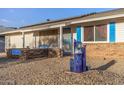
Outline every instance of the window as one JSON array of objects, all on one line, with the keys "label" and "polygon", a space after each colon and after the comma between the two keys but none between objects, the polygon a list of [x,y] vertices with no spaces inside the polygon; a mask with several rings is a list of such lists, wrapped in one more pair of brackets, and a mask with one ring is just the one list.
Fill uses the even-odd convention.
[{"label": "window", "polygon": [[96,26],[95,27],[95,41],[107,41],[107,25],[98,25]]},{"label": "window", "polygon": [[86,26],[88,27],[84,27],[84,41],[94,41],[94,27],[92,26]]},{"label": "window", "polygon": [[[107,41],[107,24],[97,25],[96,26],[86,26],[84,27],[84,41],[91,41],[92,42],[92,41]],[[94,27],[95,27],[95,30]],[[95,38],[94,38],[95,37]],[[94,40],[95,39],[95,40]]]}]

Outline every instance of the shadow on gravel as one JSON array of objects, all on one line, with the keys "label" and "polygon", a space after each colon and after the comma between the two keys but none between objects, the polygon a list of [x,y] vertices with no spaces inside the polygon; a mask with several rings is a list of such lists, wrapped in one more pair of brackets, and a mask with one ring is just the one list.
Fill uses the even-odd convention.
[{"label": "shadow on gravel", "polygon": [[0,58],[0,64],[8,63],[18,61],[18,59],[10,59],[5,57],[1,57],[3,58]]},{"label": "shadow on gravel", "polygon": [[26,63],[37,61],[41,61],[49,58],[47,57],[41,57],[43,58],[39,58],[29,59],[23,62]]},{"label": "shadow on gravel", "polygon": [[106,64],[101,66],[97,68],[93,68],[92,70],[106,70],[107,69],[116,63],[116,61],[114,60],[112,60]]}]

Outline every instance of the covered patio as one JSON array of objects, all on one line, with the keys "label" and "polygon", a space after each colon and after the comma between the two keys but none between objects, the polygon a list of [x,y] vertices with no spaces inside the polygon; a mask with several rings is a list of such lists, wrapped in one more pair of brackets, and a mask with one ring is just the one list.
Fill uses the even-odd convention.
[{"label": "covered patio", "polygon": [[70,26],[59,26],[55,27],[47,27],[43,29],[42,27],[33,28],[23,29],[19,30],[13,34],[11,33],[7,33],[6,38],[7,42],[6,46],[8,58],[15,58],[9,53],[13,53],[10,51],[13,49],[20,49],[21,51],[21,56],[20,58],[24,60],[35,58],[46,57],[60,57],[69,55],[73,54],[73,36],[72,27]]},{"label": "covered patio", "polygon": [[33,31],[29,32],[22,32],[23,40],[23,48],[37,49],[41,48],[39,49],[50,48],[58,48],[62,50],[64,55],[71,54],[72,54],[73,50],[72,43],[73,45],[73,35],[72,28],[69,26],[61,26],[59,27],[51,28],[47,29],[39,30],[41,29],[37,30],[35,28]]}]

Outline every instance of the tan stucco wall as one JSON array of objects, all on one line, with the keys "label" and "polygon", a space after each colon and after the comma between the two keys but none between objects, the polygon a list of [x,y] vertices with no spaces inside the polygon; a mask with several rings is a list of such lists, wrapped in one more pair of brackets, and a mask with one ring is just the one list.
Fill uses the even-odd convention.
[{"label": "tan stucco wall", "polygon": [[29,32],[31,33],[26,33],[24,34],[25,38],[24,42],[25,41],[24,45],[26,49],[28,46],[29,48],[33,48],[34,47],[33,43],[34,44],[33,32]]},{"label": "tan stucco wall", "polygon": [[22,34],[20,33],[16,33],[14,34],[10,34],[5,36],[5,40],[6,38],[5,43],[6,43],[5,46],[7,48],[22,48],[23,46],[23,41]]},{"label": "tan stucco wall", "polygon": [[[5,47],[6,49],[11,48],[23,48],[23,37],[22,33],[15,33],[13,34],[7,34],[5,37]],[[33,45],[33,32],[29,33],[25,33],[24,37],[25,37],[24,42],[24,46],[26,49],[27,46],[31,46],[29,47],[31,48],[35,47]]]},{"label": "tan stucco wall", "polygon": [[40,36],[39,38],[39,32],[28,32],[30,33],[25,33],[25,48],[29,47],[29,48],[33,49],[31,48],[38,48],[39,46],[39,40]]},{"label": "tan stucco wall", "polygon": [[[51,30],[53,31],[49,31],[45,32],[46,31],[38,32],[39,31],[35,32],[25,32],[24,35],[24,48],[27,48],[28,47],[32,49],[33,48],[38,48],[39,46],[40,45],[45,44],[49,44],[50,46],[54,46],[56,45],[57,47],[58,43],[58,30]],[[6,40],[6,49],[11,48],[23,48],[23,37],[22,33],[16,33],[14,34],[9,34],[5,36]]]}]

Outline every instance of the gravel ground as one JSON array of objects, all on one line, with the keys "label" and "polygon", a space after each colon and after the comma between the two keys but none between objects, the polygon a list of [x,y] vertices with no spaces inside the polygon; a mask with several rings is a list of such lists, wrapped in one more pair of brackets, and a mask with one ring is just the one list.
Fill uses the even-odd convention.
[{"label": "gravel ground", "polygon": [[123,71],[124,67],[124,59],[122,58],[111,58],[97,57],[88,57],[87,60],[87,64],[91,66],[91,69],[103,70],[111,72],[118,74],[122,76],[124,76],[124,69]]},{"label": "gravel ground", "polygon": [[[55,85],[62,85],[69,84],[67,85],[76,84],[89,84],[87,85],[96,84],[124,84],[124,78],[122,75],[115,73],[112,72],[107,70],[107,69],[102,70],[98,69],[94,69],[91,67],[93,69],[80,74],[72,73],[69,72],[69,61],[70,57],[66,57],[64,58],[59,59],[57,58],[53,58],[37,60],[29,62],[23,63],[15,63],[12,65],[8,65],[5,67],[1,67],[0,70],[0,84],[15,84],[19,85],[36,84]],[[88,58],[88,64],[90,65],[93,63],[89,63],[93,61],[90,61]],[[97,68],[96,64],[95,66],[94,64],[93,66]]]}]

